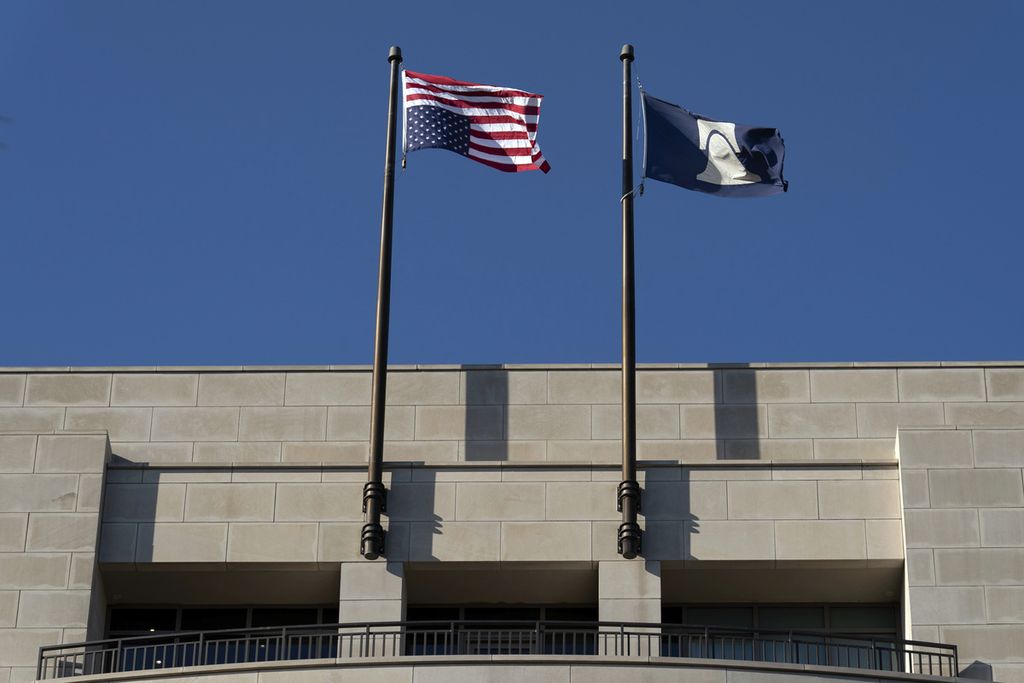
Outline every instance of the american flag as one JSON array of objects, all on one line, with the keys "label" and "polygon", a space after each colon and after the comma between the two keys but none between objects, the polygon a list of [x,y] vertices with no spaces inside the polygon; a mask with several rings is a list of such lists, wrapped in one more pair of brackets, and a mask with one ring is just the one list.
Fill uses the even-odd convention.
[{"label": "american flag", "polygon": [[403,76],[404,96],[404,152],[432,148],[447,149],[502,171],[511,172],[534,170],[549,171],[550,166],[541,153],[536,137],[542,96],[515,89],[464,82],[441,76],[405,71]]}]

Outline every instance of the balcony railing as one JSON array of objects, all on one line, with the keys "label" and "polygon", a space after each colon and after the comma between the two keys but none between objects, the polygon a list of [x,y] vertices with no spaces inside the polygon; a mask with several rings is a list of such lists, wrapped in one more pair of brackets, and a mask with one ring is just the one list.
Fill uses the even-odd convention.
[{"label": "balcony railing", "polygon": [[862,635],[833,635],[811,632],[751,630],[668,624],[603,622],[555,622],[418,621],[337,624],[173,633],[40,647],[37,676],[39,680],[112,673],[225,664],[378,657],[488,655],[552,655],[691,658],[814,665],[927,674],[952,678],[958,671],[957,646]]}]

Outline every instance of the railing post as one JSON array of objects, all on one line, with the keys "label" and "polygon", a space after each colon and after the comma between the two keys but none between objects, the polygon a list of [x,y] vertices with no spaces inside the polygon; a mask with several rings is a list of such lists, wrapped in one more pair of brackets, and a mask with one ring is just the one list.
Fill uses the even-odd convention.
[{"label": "railing post", "polygon": [[787,663],[797,663],[797,658],[793,643],[793,637],[792,630],[790,630],[787,637],[785,658]]},{"label": "railing post", "polygon": [[43,647],[40,647],[38,652],[37,665],[37,670],[36,679],[41,680],[44,678],[43,673],[43,662],[44,658],[43,653]]},{"label": "railing post", "polygon": [[290,659],[290,657],[285,657],[283,653],[287,647],[287,627],[283,626],[281,632],[279,649],[277,657],[277,661],[282,661],[286,659]]},{"label": "railing post", "polygon": [[118,639],[115,655],[114,672],[120,672],[122,669],[122,659],[123,655],[122,650],[123,641]]}]

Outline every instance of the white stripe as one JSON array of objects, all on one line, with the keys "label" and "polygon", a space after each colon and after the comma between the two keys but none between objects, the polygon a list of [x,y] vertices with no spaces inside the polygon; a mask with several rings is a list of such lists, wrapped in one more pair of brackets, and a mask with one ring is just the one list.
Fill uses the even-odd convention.
[{"label": "white stripe", "polygon": [[539,117],[539,115],[528,115],[502,108],[484,108],[464,107],[457,105],[451,105],[432,100],[415,100],[405,102],[405,108],[417,106],[433,106],[467,116],[509,116],[529,122],[535,122]]},{"label": "white stripe", "polygon": [[539,107],[542,99],[534,97],[511,97],[482,94],[442,93],[435,92],[424,88],[420,88],[415,85],[410,83],[405,86],[405,94],[409,95],[414,94],[419,94],[446,99],[461,100],[473,102],[480,101],[495,101],[523,106],[530,106]]},{"label": "white stripe", "polygon": [[526,92],[516,88],[478,84],[479,85],[466,86],[442,84],[433,83],[428,81],[410,76],[406,74],[405,79],[409,82],[443,89],[454,92],[470,94],[475,93],[484,93],[502,90],[518,93],[517,96],[530,97],[544,97],[541,95]]},{"label": "white stripe", "polygon": [[475,144],[498,149],[521,149],[531,147],[536,151],[536,146],[531,140],[491,140],[471,137],[470,141]]},{"label": "white stripe", "polygon": [[495,155],[484,153],[474,149],[470,149],[467,154],[471,157],[480,158],[500,163],[520,165],[529,165],[534,164],[532,156],[515,156]]}]

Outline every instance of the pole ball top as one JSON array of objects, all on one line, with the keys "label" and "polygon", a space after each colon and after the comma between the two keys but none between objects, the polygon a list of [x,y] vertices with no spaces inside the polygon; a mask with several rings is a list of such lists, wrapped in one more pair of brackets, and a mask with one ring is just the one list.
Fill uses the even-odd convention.
[{"label": "pole ball top", "polygon": [[634,47],[630,44],[625,44],[622,48],[620,55],[620,60],[628,60],[632,61],[634,58]]},{"label": "pole ball top", "polygon": [[402,52],[400,47],[396,46],[392,46],[389,50],[388,61],[389,63],[395,61],[402,62]]}]

